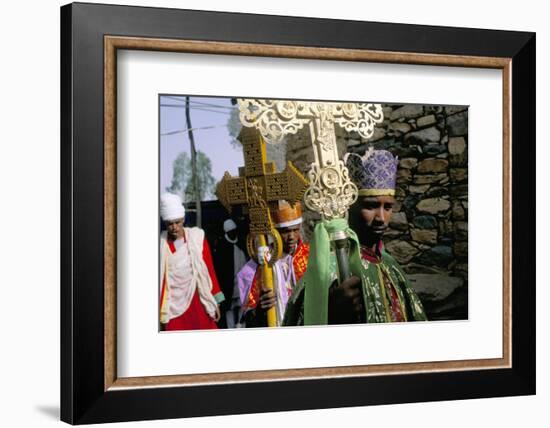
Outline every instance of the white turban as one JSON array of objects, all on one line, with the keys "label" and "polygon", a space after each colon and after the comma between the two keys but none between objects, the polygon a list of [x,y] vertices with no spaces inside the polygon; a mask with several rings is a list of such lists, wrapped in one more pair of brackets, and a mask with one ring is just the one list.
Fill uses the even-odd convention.
[{"label": "white turban", "polygon": [[164,221],[172,221],[178,219],[183,219],[185,215],[185,209],[182,202],[181,198],[177,195],[170,193],[163,193],[160,198],[160,215]]},{"label": "white turban", "polygon": [[235,222],[231,219],[228,219],[224,221],[223,228],[224,232],[226,232],[226,233],[232,230],[237,229],[237,226]]}]

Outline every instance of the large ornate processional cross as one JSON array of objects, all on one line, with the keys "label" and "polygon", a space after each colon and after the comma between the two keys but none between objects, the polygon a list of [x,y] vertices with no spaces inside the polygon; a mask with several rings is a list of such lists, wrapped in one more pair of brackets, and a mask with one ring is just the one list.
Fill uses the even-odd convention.
[{"label": "large ornate processional cross", "polygon": [[328,220],[344,217],[350,205],[357,199],[358,190],[355,184],[350,180],[348,171],[343,161],[338,158],[335,130],[335,123],[349,132],[355,131],[365,139],[371,138],[376,124],[383,122],[383,111],[380,104],[360,103],[340,103],[258,99],[238,99],[241,123],[247,127],[256,127],[268,143],[280,143],[286,135],[294,134],[305,126],[309,126],[315,160],[311,165],[308,175],[310,186],[304,195],[304,202],[308,208],[321,214],[322,218]]}]

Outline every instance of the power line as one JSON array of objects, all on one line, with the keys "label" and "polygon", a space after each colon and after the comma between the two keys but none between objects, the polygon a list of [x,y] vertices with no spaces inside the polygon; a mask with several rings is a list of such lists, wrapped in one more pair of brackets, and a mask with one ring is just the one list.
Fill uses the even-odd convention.
[{"label": "power line", "polygon": [[185,99],[182,99],[178,97],[170,96],[162,96],[162,98],[166,98],[178,101],[185,102]]},{"label": "power line", "polygon": [[[202,107],[196,107],[190,106],[191,109],[202,111],[206,111],[221,114],[228,115],[232,114],[230,112],[220,111],[210,109]],[[161,107],[181,108],[185,108],[185,105],[171,104],[161,104]]]},{"label": "power line", "polygon": [[201,107],[195,107],[191,106],[190,108],[196,110],[202,111],[206,111],[221,114],[228,115],[232,114],[230,112],[220,111],[210,109]]},{"label": "power line", "polygon": [[197,101],[191,101],[192,104],[196,104],[205,106],[210,107],[214,107],[227,109],[232,110],[236,109],[238,107],[232,106],[224,106],[216,104],[205,103]]},{"label": "power line", "polygon": [[[211,107],[226,109],[233,110],[237,108],[238,107],[230,106],[225,106],[216,104],[208,103],[190,100],[190,103],[204,106]],[[183,102],[184,100],[181,99],[181,98],[169,96],[164,96],[164,98],[166,98],[174,100]]]},{"label": "power line", "polygon": [[181,108],[185,108],[185,105],[173,104],[160,104],[161,107],[168,107]]},{"label": "power line", "polygon": [[193,131],[211,129],[216,128],[225,127],[229,126],[226,124],[222,124],[224,125],[215,125],[203,127],[199,127],[186,129],[180,130],[171,131],[164,133],[159,134],[162,136],[168,136],[175,135],[181,133],[185,133],[189,131],[189,130]]}]

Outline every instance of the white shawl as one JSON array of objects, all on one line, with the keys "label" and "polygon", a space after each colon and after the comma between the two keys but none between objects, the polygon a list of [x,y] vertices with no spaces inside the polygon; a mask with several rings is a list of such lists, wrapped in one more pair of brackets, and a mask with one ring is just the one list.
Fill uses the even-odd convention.
[{"label": "white shawl", "polygon": [[207,266],[203,259],[204,231],[199,228],[184,228],[186,242],[178,248],[175,253],[171,252],[167,240],[166,232],[161,232],[160,243],[161,267],[160,272],[160,293],[165,280],[164,298],[161,304],[160,317],[161,323],[166,323],[171,319],[178,317],[188,309],[196,290],[198,290],[200,300],[209,316],[214,319],[217,305],[212,293],[212,283]]}]

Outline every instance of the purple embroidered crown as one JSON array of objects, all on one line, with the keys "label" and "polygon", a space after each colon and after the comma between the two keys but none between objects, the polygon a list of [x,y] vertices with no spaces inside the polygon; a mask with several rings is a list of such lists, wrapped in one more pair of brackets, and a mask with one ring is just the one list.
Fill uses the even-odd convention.
[{"label": "purple embroidered crown", "polygon": [[359,194],[364,196],[391,195],[395,195],[396,173],[397,173],[398,159],[389,152],[385,150],[374,150],[371,146],[362,157],[353,153],[349,153],[345,156],[344,161],[349,171],[351,180],[356,184],[359,190]]}]

